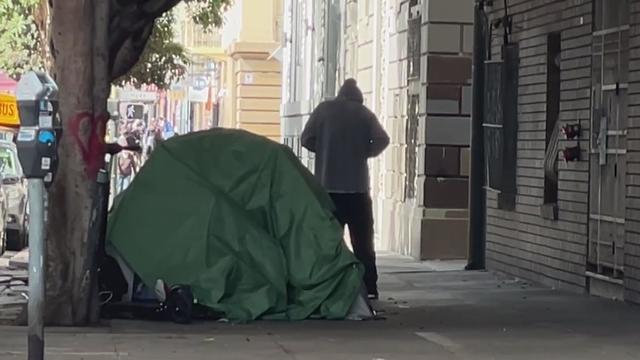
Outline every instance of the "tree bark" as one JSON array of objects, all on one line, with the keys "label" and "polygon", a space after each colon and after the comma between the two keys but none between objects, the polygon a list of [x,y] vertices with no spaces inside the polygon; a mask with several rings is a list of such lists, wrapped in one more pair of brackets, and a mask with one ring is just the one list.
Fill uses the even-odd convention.
[{"label": "tree bark", "polygon": [[52,4],[51,33],[54,76],[60,90],[60,115],[63,125],[63,133],[59,150],[60,163],[56,178],[49,195],[49,203],[47,237],[47,295],[46,320],[48,324],[63,325],[87,325],[91,319],[91,309],[90,305],[92,294],[90,274],[92,256],[87,236],[92,214],[92,198],[95,191],[95,176],[104,159],[104,124],[107,120],[102,112],[106,107],[106,98],[101,99],[103,91],[96,91],[95,65],[100,63],[94,59],[95,45],[93,26],[95,21],[94,10],[95,2],[104,0],[54,0]]},{"label": "tree bark", "polygon": [[[94,12],[93,35],[94,40],[93,57],[94,86],[93,91],[93,113],[98,115],[99,122],[95,125],[99,126],[94,130],[99,139],[99,144],[103,144],[105,138],[106,124],[109,118],[107,104],[110,92],[109,47],[108,43],[109,39],[108,31],[110,12],[110,0],[94,0]],[[101,234],[104,229],[100,225],[106,219],[98,219],[103,199],[99,199],[100,194],[96,188],[93,194],[92,217],[89,228],[88,241],[88,257],[85,262],[90,271],[90,297],[88,305],[89,322],[96,323],[100,321],[97,265]],[[102,157],[100,164],[104,161],[104,149],[100,149]]]},{"label": "tree bark", "polygon": [[[109,119],[107,104],[111,82],[118,73],[129,71],[138,60],[150,35],[154,20],[182,0],[135,1],[131,0],[123,9],[115,6],[124,3],[113,0],[49,0],[51,11],[51,53],[53,60],[53,75],[60,89],[60,115],[63,125],[63,135],[60,143],[59,154],[60,161],[57,175],[49,196],[46,252],[47,256],[46,323],[57,325],[84,325],[97,321],[96,284],[94,263],[97,237],[89,233],[96,216],[94,205],[97,187],[95,182],[98,171],[104,164],[106,123]],[[111,16],[117,11],[119,16]]]},{"label": "tree bark", "polygon": [[40,0],[36,6],[33,15],[38,31],[38,38],[40,49],[40,56],[42,60],[42,66],[46,71],[50,71],[52,67],[51,58],[51,49],[50,42],[51,44],[50,31],[50,9],[48,1],[44,0]]}]

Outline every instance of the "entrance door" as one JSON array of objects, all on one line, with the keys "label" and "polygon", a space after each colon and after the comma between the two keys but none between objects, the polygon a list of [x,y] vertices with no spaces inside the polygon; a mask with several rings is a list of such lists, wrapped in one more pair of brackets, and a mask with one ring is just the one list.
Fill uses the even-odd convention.
[{"label": "entrance door", "polygon": [[622,283],[624,275],[624,266],[626,170],[626,146],[628,107],[629,50],[629,0],[594,0],[594,9],[593,57],[592,62],[593,75],[592,104],[590,167],[591,171],[590,190],[590,210],[588,256],[588,271],[591,293],[613,297],[622,297]]}]

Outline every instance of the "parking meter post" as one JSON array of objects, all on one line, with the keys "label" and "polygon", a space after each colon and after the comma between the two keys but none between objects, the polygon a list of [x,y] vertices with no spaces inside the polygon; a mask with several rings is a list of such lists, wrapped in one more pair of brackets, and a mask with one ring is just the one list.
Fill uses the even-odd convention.
[{"label": "parking meter post", "polygon": [[16,140],[19,159],[29,184],[29,237],[29,289],[28,312],[28,360],[44,360],[44,346],[45,274],[46,255],[45,236],[46,206],[46,186],[52,185],[58,166],[58,145],[62,130],[58,114],[58,88],[52,78],[44,72],[31,72],[23,74],[16,90],[20,121],[20,128]]},{"label": "parking meter post", "polygon": [[44,360],[44,322],[45,290],[44,267],[45,250],[44,233],[45,220],[44,197],[44,181],[41,179],[29,179],[28,182],[30,215],[29,242],[29,290],[28,313],[28,360]]}]

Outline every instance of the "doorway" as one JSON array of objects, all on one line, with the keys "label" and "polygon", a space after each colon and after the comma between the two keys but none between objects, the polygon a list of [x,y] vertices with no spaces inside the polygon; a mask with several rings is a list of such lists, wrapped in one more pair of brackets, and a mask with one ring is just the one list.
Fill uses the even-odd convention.
[{"label": "doorway", "polygon": [[629,60],[629,0],[594,0],[594,23],[592,61],[592,104],[590,164],[591,169],[589,199],[590,207],[589,222],[587,270],[588,286],[592,294],[612,298],[623,299],[625,233],[627,144]]}]

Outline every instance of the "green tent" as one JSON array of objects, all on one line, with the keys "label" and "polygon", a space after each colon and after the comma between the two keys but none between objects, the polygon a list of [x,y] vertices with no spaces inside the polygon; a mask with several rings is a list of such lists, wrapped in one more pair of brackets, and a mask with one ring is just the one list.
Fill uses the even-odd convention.
[{"label": "green tent", "polygon": [[344,319],[361,292],[362,267],[343,242],[341,228],[332,215],[332,203],[327,195],[289,149],[282,145],[244,131],[216,129],[172,138],[158,147],[129,187],[116,201],[109,219],[107,239],[108,251],[122,258],[150,289],[160,280],[170,285],[189,285],[198,303],[223,313],[232,321],[248,321],[260,318],[298,320],[309,318]]}]

